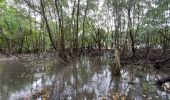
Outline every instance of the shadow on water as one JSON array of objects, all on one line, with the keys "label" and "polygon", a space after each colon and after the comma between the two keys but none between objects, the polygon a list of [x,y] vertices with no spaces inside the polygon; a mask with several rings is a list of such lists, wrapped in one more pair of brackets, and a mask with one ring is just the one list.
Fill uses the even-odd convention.
[{"label": "shadow on water", "polygon": [[113,61],[105,57],[82,57],[74,62],[67,66],[67,67],[61,64],[54,61],[49,60],[32,62],[0,62],[0,99],[5,100],[11,100],[26,99],[30,98],[34,99],[47,97],[50,100],[101,100],[99,99],[115,100],[119,98],[123,100],[123,99],[130,100],[166,100],[170,99],[170,95],[165,91],[158,89],[155,84],[156,80],[169,76],[169,71],[163,70],[159,70],[161,71],[156,70],[151,66],[145,66],[144,70],[137,69],[135,65],[130,65],[124,66],[121,70],[121,76],[116,76],[112,75],[111,69]]}]

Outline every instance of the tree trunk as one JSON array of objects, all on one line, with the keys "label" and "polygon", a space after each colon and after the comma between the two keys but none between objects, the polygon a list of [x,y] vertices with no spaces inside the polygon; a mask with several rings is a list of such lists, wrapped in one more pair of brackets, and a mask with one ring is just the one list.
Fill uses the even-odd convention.
[{"label": "tree trunk", "polygon": [[131,14],[131,8],[128,8],[128,21],[129,33],[131,41],[131,44],[132,56],[136,55],[135,54],[134,41],[132,30],[132,22],[130,12]]},{"label": "tree trunk", "polygon": [[78,51],[78,45],[79,47],[78,43],[78,39],[79,27],[79,10],[80,6],[79,8],[80,4],[80,0],[78,0],[77,8],[77,12],[76,19],[77,17],[76,21],[76,25],[77,23],[76,28],[75,41],[75,49],[74,47],[75,51],[74,49],[75,52],[73,53],[77,55]]},{"label": "tree trunk", "polygon": [[56,46],[56,44],[59,44],[57,43],[55,44],[52,37],[52,33],[50,28],[49,25],[47,18],[45,14],[44,6],[43,1],[44,0],[40,0],[42,11],[42,15],[46,24],[48,35],[49,33],[50,40],[54,49],[57,51],[58,49]]},{"label": "tree trunk", "polygon": [[87,4],[84,12],[85,14],[83,18],[83,29],[82,42],[82,51],[84,48],[84,41],[85,29],[85,22],[87,14],[88,6],[88,2],[90,1],[87,0]]},{"label": "tree trunk", "polygon": [[59,30],[61,42],[60,40],[61,48],[62,52],[65,48],[65,44],[64,41],[65,43],[64,39],[65,35],[63,29],[64,28],[63,25],[63,19],[62,6],[60,4],[59,0],[55,0],[55,5],[57,12],[59,24]]}]

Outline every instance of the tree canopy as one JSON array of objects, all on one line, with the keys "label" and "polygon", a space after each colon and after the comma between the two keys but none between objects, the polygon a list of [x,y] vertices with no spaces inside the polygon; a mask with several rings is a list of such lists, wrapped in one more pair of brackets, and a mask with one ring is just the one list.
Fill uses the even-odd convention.
[{"label": "tree canopy", "polygon": [[95,46],[99,49],[104,48],[110,48],[113,46],[122,46],[128,45],[128,49],[132,50],[135,54],[135,49],[139,45],[144,45],[148,44],[150,48],[159,45],[166,50],[169,45],[169,38],[170,34],[169,32],[170,10],[170,0],[1,0],[0,3],[0,48],[3,53],[11,54],[15,53],[30,52],[40,52],[48,50],[52,48],[60,52],[68,48],[72,49],[74,51],[80,48],[84,49],[90,46]]}]

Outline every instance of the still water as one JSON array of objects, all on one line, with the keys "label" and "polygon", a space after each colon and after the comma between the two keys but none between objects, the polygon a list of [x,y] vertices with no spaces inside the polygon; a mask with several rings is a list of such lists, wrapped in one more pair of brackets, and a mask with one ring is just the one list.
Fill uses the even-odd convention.
[{"label": "still water", "polygon": [[[128,65],[124,66],[121,70],[121,76],[113,76],[111,72],[111,68],[113,65],[113,61],[111,58],[103,57],[82,57],[74,61],[70,64],[66,66],[59,63],[54,60],[44,60],[38,61],[40,60],[30,62],[10,61],[0,61],[0,100],[118,100],[115,98],[122,98],[119,100],[170,100],[170,94],[167,92],[156,87],[155,82],[158,78],[159,79],[170,76],[170,71],[166,70],[159,70],[159,71],[155,69],[151,66],[145,66],[143,71],[139,69],[134,65]],[[48,99],[42,99],[46,97]]]}]

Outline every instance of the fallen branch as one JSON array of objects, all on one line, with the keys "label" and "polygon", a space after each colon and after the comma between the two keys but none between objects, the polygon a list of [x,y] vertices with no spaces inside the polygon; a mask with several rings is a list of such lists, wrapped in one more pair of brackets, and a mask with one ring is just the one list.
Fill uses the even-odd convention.
[{"label": "fallen branch", "polygon": [[170,57],[162,60],[157,60],[154,62],[158,63],[162,63],[170,60]]}]

